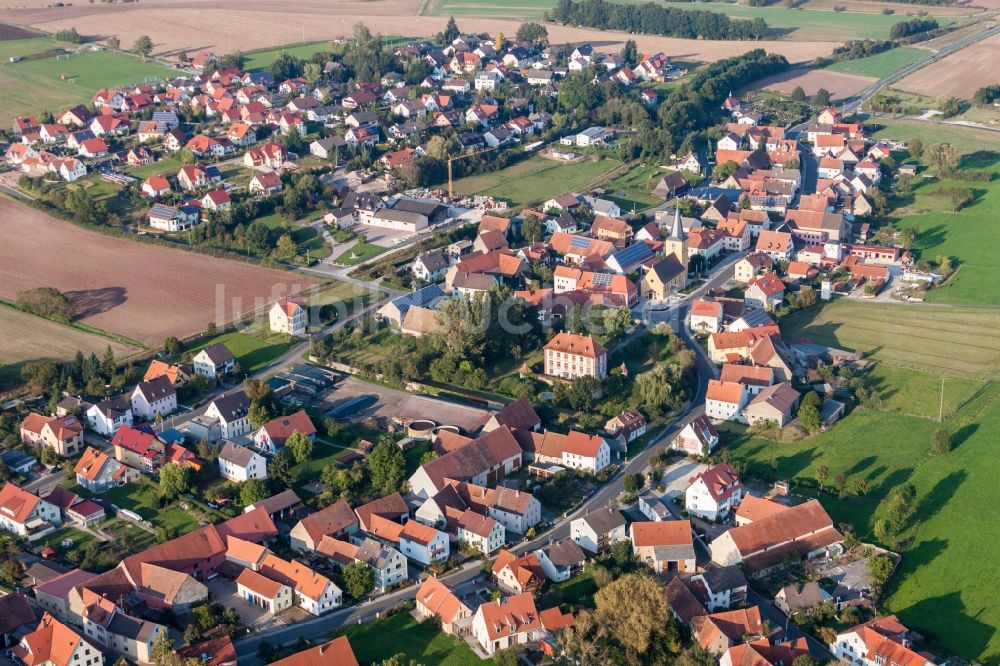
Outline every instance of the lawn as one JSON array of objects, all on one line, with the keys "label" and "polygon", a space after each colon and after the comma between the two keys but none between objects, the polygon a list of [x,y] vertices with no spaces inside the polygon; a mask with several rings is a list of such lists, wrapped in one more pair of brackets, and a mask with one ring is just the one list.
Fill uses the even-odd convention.
[{"label": "lawn", "polygon": [[923,57],[929,55],[929,51],[924,49],[908,47],[899,47],[868,57],[835,63],[826,68],[831,71],[877,78],[881,79],[909,65]]},{"label": "lawn", "polygon": [[261,331],[262,332],[251,334],[240,332],[228,332],[200,342],[197,346],[185,351],[193,356],[202,349],[212,344],[222,343],[232,352],[244,373],[252,374],[262,369],[296,345],[298,341],[285,335]]},{"label": "lawn", "polygon": [[175,155],[165,156],[161,155],[161,159],[146,165],[135,167],[127,167],[128,174],[142,181],[152,176],[173,176],[179,171],[182,166],[179,157]]},{"label": "lawn", "polygon": [[487,666],[493,663],[492,659],[482,660],[461,640],[443,633],[429,622],[419,623],[407,612],[403,611],[384,619],[348,627],[337,635],[347,635],[357,659],[365,665],[387,659],[399,653],[404,653],[407,658],[422,664],[433,664],[437,666]]},{"label": "lawn", "polygon": [[[198,520],[191,513],[176,506],[165,508],[160,507],[156,483],[144,477],[140,481],[108,490],[97,496],[104,502],[136,513],[155,526],[172,528],[179,534],[189,532],[198,527]],[[70,485],[69,490],[84,497],[94,497],[94,494],[77,485]]]},{"label": "lawn", "polygon": [[[84,547],[86,544],[95,540],[95,536],[72,527],[66,526],[53,532],[37,542],[39,546],[50,546],[60,552],[71,550]],[[71,546],[65,549],[62,545],[64,541],[68,541],[73,542]]]},{"label": "lawn", "polygon": [[967,307],[938,307],[838,300],[821,307],[815,307],[795,312],[780,319],[784,339],[807,338],[816,343],[864,353],[877,361],[929,373],[936,377],[949,376],[989,379],[1000,374],[1000,337],[983,332],[996,330],[1000,325],[1000,309]]},{"label": "lawn", "polygon": [[335,260],[338,264],[348,265],[352,266],[370,259],[386,251],[389,248],[374,244],[361,244],[359,243],[339,255]]},{"label": "lawn", "polygon": [[666,171],[655,164],[649,164],[636,167],[615,178],[608,183],[605,197],[614,201],[622,208],[623,213],[640,211],[663,202],[663,200],[652,195],[650,191],[650,182],[655,177],[666,175]]},{"label": "lawn", "polygon": [[537,154],[498,172],[467,177],[454,182],[455,192],[467,195],[487,195],[506,200],[515,205],[536,205],[550,198],[581,188],[620,166],[620,161],[608,158],[572,163],[551,160]]},{"label": "lawn", "polygon": [[[878,127],[871,136],[878,139],[896,139],[903,140],[918,139],[926,146],[943,142],[950,143],[963,152],[973,152],[992,146],[996,146],[1000,140],[1000,134],[987,130],[930,122],[902,119],[894,119],[880,116],[871,120]],[[892,94],[898,94],[893,89]]]},{"label": "lawn", "polygon": [[98,52],[87,51],[64,58],[48,57],[9,63],[9,55],[22,55],[71,46],[49,39],[27,39],[0,43],[0,96],[4,101],[0,115],[0,123],[7,127],[15,117],[29,114],[34,115],[46,108],[55,112],[64,107],[80,103],[89,103],[95,90],[104,87],[133,84],[163,79],[176,74],[174,70],[154,62],[144,62],[130,55],[108,51]]},{"label": "lawn", "polygon": [[309,61],[314,53],[319,52],[327,53],[331,51],[331,45],[329,41],[317,41],[283,46],[274,48],[244,52],[244,71],[254,71],[264,69],[270,65],[280,53],[286,53],[304,60]]},{"label": "lawn", "polygon": [[879,363],[868,376],[879,391],[882,402],[881,410],[926,418],[937,419],[940,411],[946,417],[951,415],[963,404],[974,396],[986,383],[981,380],[963,377],[947,377],[890,365],[886,363]]},{"label": "lawn", "polygon": [[347,317],[365,308],[384,296],[384,292],[369,288],[364,288],[358,285],[341,282],[331,282],[321,288],[306,295],[306,301],[310,307],[326,308],[320,312],[324,323],[335,321],[334,317],[329,316],[325,313],[331,310],[336,312],[337,317]]},{"label": "lawn", "polygon": [[304,248],[312,259],[323,260],[331,254],[331,248],[324,240],[321,232],[309,225],[310,221],[308,217],[292,222],[278,213],[255,219],[272,229],[284,229],[291,233],[292,238],[300,248]]},{"label": "lawn", "polygon": [[[887,15],[872,13],[807,9],[790,9],[779,7],[750,7],[740,3],[716,2],[692,4],[688,2],[655,3],[687,10],[707,10],[725,14],[735,18],[748,18],[763,17],[775,37],[782,36],[797,40],[844,41],[851,39],[883,39],[888,37],[891,26],[909,17],[901,14]],[[544,13],[555,8],[557,0],[432,0],[427,13],[440,16],[483,16],[500,19],[541,19]],[[958,20],[956,16],[936,17],[940,24],[946,25]],[[641,3],[645,0],[627,0],[626,4]],[[933,14],[933,7],[921,7]]]}]

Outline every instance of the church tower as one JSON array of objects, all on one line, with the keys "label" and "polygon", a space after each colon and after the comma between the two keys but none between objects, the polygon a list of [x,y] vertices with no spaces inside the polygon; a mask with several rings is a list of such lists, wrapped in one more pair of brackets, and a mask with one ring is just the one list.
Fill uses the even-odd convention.
[{"label": "church tower", "polygon": [[675,209],[675,215],[669,237],[664,240],[664,255],[668,256],[673,253],[686,270],[688,265],[687,238],[682,225],[679,209]]}]

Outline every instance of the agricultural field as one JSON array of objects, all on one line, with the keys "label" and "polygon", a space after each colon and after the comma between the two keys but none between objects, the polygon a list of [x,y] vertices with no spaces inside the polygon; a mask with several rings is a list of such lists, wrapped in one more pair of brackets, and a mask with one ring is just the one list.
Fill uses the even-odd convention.
[{"label": "agricultural field", "polygon": [[21,367],[27,362],[44,360],[67,361],[72,359],[78,350],[87,355],[94,353],[100,356],[109,344],[119,360],[139,352],[139,348],[70,326],[22,312],[6,305],[0,305],[0,339],[3,343],[0,347],[0,386],[19,380]]},{"label": "agricultural field", "polygon": [[1000,139],[1000,133],[988,130],[942,123],[928,122],[902,118],[897,119],[880,116],[870,119],[877,128],[872,137],[880,139],[897,139],[905,141],[918,138],[925,146],[943,142],[950,143],[963,153],[972,153],[997,144]]},{"label": "agricultural field", "polygon": [[1000,337],[983,333],[1000,328],[1000,309],[991,308],[930,306],[883,303],[875,304],[841,299],[825,305],[795,312],[781,319],[783,339],[807,338],[818,344],[864,353],[879,362],[932,374],[938,378],[954,376],[987,379],[1000,376]]},{"label": "agricultural field", "polygon": [[[726,426],[722,435],[734,459],[747,461],[756,475],[802,483],[795,491],[817,497],[837,523],[851,525],[862,539],[872,539],[874,522],[881,514],[878,504],[891,489],[905,482],[916,486],[917,514],[905,534],[914,541],[904,552],[901,568],[892,579],[884,604],[906,624],[931,640],[930,649],[938,645],[981,663],[996,663],[1000,656],[1000,607],[995,602],[995,590],[982,582],[1000,576],[1000,527],[995,521],[983,520],[982,506],[990,506],[1000,468],[995,451],[995,434],[1000,426],[1000,386],[993,384],[941,424],[953,434],[956,449],[943,456],[929,457],[930,436],[940,425],[933,421],[861,408],[830,430],[797,443],[776,443],[748,437],[741,428]],[[829,468],[828,488],[841,473],[847,477],[849,489],[854,479],[867,479],[870,490],[864,495],[816,492],[816,472],[822,464]]]},{"label": "agricultural field", "polygon": [[821,87],[829,91],[832,99],[836,100],[848,98],[876,82],[877,78],[824,69],[798,68],[774,75],[760,80],[754,83],[754,88],[772,91],[788,96],[797,87],[801,87],[807,96],[813,96]]},{"label": "agricultural field", "polygon": [[[75,3],[71,6],[58,7],[42,0],[22,0],[16,8],[0,9],[0,19],[51,31],[72,26],[85,35],[108,35],[108,21],[114,20],[115,32],[122,44],[130,44],[141,34],[149,34],[154,42],[154,57],[173,58],[182,51],[190,53],[207,47],[223,54],[240,48],[247,51],[349,36],[355,23],[361,20],[373,31],[388,35],[399,35],[401,25],[405,25],[407,34],[420,37],[432,37],[443,29],[448,15],[418,15],[424,0],[341,0],[333,3],[323,0],[290,0],[279,7],[263,0],[222,0],[178,13],[174,0],[145,0],[140,4]],[[760,48],[785,55],[792,61],[807,62],[830,53],[836,45],[834,41],[804,40],[798,38],[740,42],[665,38],[651,35],[633,35],[565,26],[550,25],[548,29],[552,43],[590,42],[609,52],[619,50],[627,39],[634,38],[641,52],[663,52],[669,56],[688,61],[712,61]],[[463,31],[514,34],[522,18],[476,18],[455,12],[461,19]],[[523,6],[526,0],[510,0]],[[900,14],[911,9],[907,7],[896,11]],[[205,25],[212,25],[212,31],[205,32]],[[475,4],[486,4],[481,0],[470,0]]]},{"label": "agricultural field", "polygon": [[86,51],[71,56],[28,59],[15,63],[9,61],[10,56],[23,56],[41,53],[54,49],[80,47],[45,38],[33,38],[24,40],[0,41],[0,96],[5,101],[0,107],[0,124],[7,126],[19,115],[36,114],[45,108],[57,112],[60,108],[82,103],[89,103],[95,91],[101,87],[130,84],[162,79],[176,73],[168,67],[152,62],[144,62],[130,55],[105,51],[100,52]]},{"label": "agricultural field", "polygon": [[[830,9],[791,9],[779,7],[751,7],[736,2],[701,2],[695,5],[685,2],[662,2],[664,6],[719,12],[734,18],[763,18],[768,24],[774,37],[805,40],[844,41],[852,39],[887,39],[891,25],[907,19],[903,11],[891,15],[883,15],[880,10],[835,12]],[[477,16],[510,19],[525,18],[537,20],[556,7],[556,0],[431,0],[426,13],[441,16]],[[953,16],[936,17],[943,26],[958,19]],[[933,16],[935,8],[926,8]],[[907,13],[917,13],[912,8]],[[641,0],[628,0],[635,3]]]},{"label": "agricultural field", "polygon": [[498,172],[467,177],[455,181],[454,188],[457,194],[483,194],[506,200],[515,205],[536,205],[552,197],[581,188],[622,165],[621,161],[605,158],[573,163],[561,162],[536,155]]},{"label": "agricultural field", "polygon": [[0,234],[7,240],[0,249],[0,298],[13,299],[22,290],[40,286],[53,286],[76,300],[81,323],[156,347],[168,336],[183,337],[203,330],[209,322],[223,323],[237,313],[246,313],[290,292],[294,293],[316,284],[318,280],[248,264],[116,238],[84,229],[13,201],[0,200]]},{"label": "agricultural field", "polygon": [[979,87],[1000,83],[1000,70],[995,66],[1000,58],[1000,35],[995,35],[982,41],[960,50],[911,74],[895,84],[900,90],[936,96],[948,96],[969,99]]},{"label": "agricultural field", "polygon": [[827,67],[825,71],[830,71],[880,79],[888,76],[928,55],[928,51],[922,48],[898,47],[872,56],[835,63]]}]

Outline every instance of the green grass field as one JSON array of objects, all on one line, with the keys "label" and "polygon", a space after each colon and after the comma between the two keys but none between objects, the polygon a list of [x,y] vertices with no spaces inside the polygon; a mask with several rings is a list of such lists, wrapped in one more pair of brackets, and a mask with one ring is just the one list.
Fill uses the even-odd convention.
[{"label": "green grass field", "polygon": [[419,623],[406,611],[395,614],[388,618],[349,627],[335,635],[347,635],[358,661],[366,665],[387,659],[399,653],[404,653],[407,658],[422,664],[434,664],[438,666],[488,666],[494,663],[492,659],[481,660],[461,639],[443,633],[429,622]]},{"label": "green grass field", "polygon": [[215,343],[223,343],[233,354],[245,373],[252,374],[260,370],[284,354],[298,342],[282,334],[262,333],[249,334],[235,331],[221,334],[207,340],[200,342],[197,346],[185,351],[192,356],[203,348]]},{"label": "green grass field", "polygon": [[912,483],[917,489],[918,513],[905,535],[914,537],[912,545],[903,552],[902,566],[890,585],[885,605],[907,625],[947,649],[985,664],[1000,664],[1000,605],[995,604],[995,592],[982,581],[997,579],[1000,559],[1000,525],[984,515],[984,507],[992,506],[1000,460],[995,454],[995,434],[1000,426],[1000,386],[993,384],[947,419],[943,425],[952,433],[957,447],[945,456],[928,457],[930,436],[939,425],[931,420],[861,409],[827,432],[797,443],[777,443],[747,437],[739,427],[724,426],[722,437],[735,459],[747,461],[754,475],[809,483],[810,487],[797,487],[796,492],[816,497],[816,470],[821,464],[830,467],[828,486],[842,473],[849,481],[864,477],[871,484],[868,495],[839,498],[835,492],[818,493],[819,499],[838,525],[851,525],[864,540],[875,539],[871,529],[880,515],[879,502],[891,489],[903,483]]},{"label": "green grass field", "polygon": [[[151,522],[154,526],[172,528],[180,535],[198,528],[198,520],[191,513],[176,506],[160,508],[156,484],[144,477],[137,482],[108,490],[97,496],[103,501],[134,512]],[[75,484],[68,487],[71,491],[85,497],[95,497],[92,493]]]},{"label": "green grass field", "polygon": [[48,57],[12,63],[8,61],[11,55],[28,55],[71,46],[48,38],[29,39],[0,42],[0,96],[3,100],[0,110],[0,123],[7,127],[15,116],[35,115],[46,109],[56,113],[64,107],[80,103],[89,103],[95,91],[102,87],[162,79],[177,73],[173,69],[156,63],[144,62],[130,55],[108,51],[98,52],[89,51],[63,58]]},{"label": "green grass field", "polygon": [[[836,12],[831,10],[791,9],[776,6],[766,7],[750,7],[741,3],[711,2],[693,4],[686,2],[657,2],[667,6],[690,10],[707,10],[722,13],[735,18],[764,18],[774,35],[800,40],[845,41],[849,39],[883,39],[888,37],[891,25],[909,18],[901,13],[886,16],[880,13]],[[481,16],[500,19],[541,19],[544,13],[555,8],[558,0],[431,0],[427,14],[442,16]],[[954,16],[936,17],[941,25],[949,24],[958,19]],[[640,3],[644,0],[628,0],[627,4]],[[933,14],[933,7],[922,8]]]},{"label": "green grass field", "polygon": [[[313,259],[323,260],[331,254],[331,247],[325,242],[321,233],[309,225],[309,219],[317,216],[321,211],[317,211],[306,218],[292,222],[283,216],[276,213],[256,219],[255,222],[260,222],[272,229],[287,229],[298,246],[306,248]],[[225,179],[232,181],[231,177]]]},{"label": "green grass field", "polygon": [[881,79],[915,62],[921,58],[929,54],[929,51],[920,48],[898,47],[869,57],[835,63],[826,68],[831,71],[870,77]]},{"label": "green grass field", "polygon": [[[961,167],[990,171],[994,179],[986,183],[959,181],[941,181],[933,177],[920,177],[915,180],[910,200],[904,201],[897,211],[899,226],[914,228],[918,233],[916,248],[922,258],[933,260],[940,256],[946,256],[961,265],[960,271],[944,285],[928,292],[927,301],[937,303],[1000,306],[1000,259],[984,239],[994,237],[1000,228],[1000,152],[984,152],[1000,150],[1000,133],[946,124],[878,118],[876,136],[906,140],[919,139],[926,146],[947,141],[966,154]],[[943,185],[970,188],[975,196],[974,202],[956,213],[951,211],[947,202],[932,193]]]},{"label": "green grass field", "polygon": [[879,362],[929,373],[935,376],[959,376],[971,378],[989,379],[1000,375],[1000,337],[984,332],[996,330],[1000,323],[1000,309],[963,307],[938,307],[839,300],[823,306],[798,311],[780,319],[784,339],[807,338],[816,343],[864,353]]},{"label": "green grass field", "polygon": [[340,254],[335,260],[338,263],[352,266],[372,258],[386,251],[389,248],[374,244],[357,244]]},{"label": "green grass field", "polygon": [[964,377],[945,377],[879,362],[868,376],[879,390],[883,410],[902,414],[934,419],[941,413],[946,417],[951,415],[963,404],[984,387],[985,381]]},{"label": "green grass field", "polygon": [[507,200],[516,205],[536,205],[548,199],[584,186],[621,165],[620,161],[608,158],[572,163],[559,162],[536,155],[498,172],[467,177],[456,181],[454,187],[456,192],[467,195],[481,194]]},{"label": "green grass field", "polygon": [[654,163],[637,167],[614,179],[607,186],[608,192],[605,196],[619,204],[624,212],[640,211],[663,202],[652,194],[649,187],[650,180],[656,176],[665,175],[667,172]]},{"label": "green grass field", "polygon": [[309,60],[315,52],[331,52],[331,43],[325,40],[283,46],[269,49],[257,50],[244,53],[244,71],[254,71],[264,69],[270,65],[280,53],[286,53],[304,60]]}]

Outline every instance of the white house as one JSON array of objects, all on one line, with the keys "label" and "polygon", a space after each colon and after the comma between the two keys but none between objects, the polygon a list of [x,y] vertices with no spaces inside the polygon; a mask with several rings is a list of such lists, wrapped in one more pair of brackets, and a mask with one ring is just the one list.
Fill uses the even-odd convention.
[{"label": "white house", "polygon": [[438,249],[418,255],[411,266],[411,270],[413,274],[417,279],[429,282],[435,281],[444,276],[448,269],[450,264],[447,258],[442,250]]},{"label": "white house", "polygon": [[703,414],[693,419],[685,425],[672,442],[672,448],[690,455],[700,456],[711,452],[719,442],[719,436],[709,416]]},{"label": "white house", "polygon": [[691,304],[689,326],[690,330],[696,333],[715,333],[721,330],[723,315],[723,307],[721,302],[698,299]]},{"label": "white house", "polygon": [[204,415],[208,420],[215,421],[219,426],[222,438],[227,439],[233,439],[249,432],[251,427],[248,417],[250,401],[245,392],[241,390],[215,399],[207,407]]},{"label": "white house", "polygon": [[582,548],[592,553],[598,553],[608,548],[615,542],[624,540],[628,538],[625,519],[619,511],[609,508],[605,508],[596,511],[592,511],[581,517],[571,521],[571,538]]},{"label": "white house", "polygon": [[552,582],[561,582],[567,580],[584,566],[586,559],[586,554],[580,546],[569,537],[556,542],[552,543],[534,551],[545,574]]},{"label": "white house", "polygon": [[762,308],[767,311],[771,311],[780,305],[784,299],[785,289],[783,281],[774,273],[769,273],[758,278],[752,279],[744,293],[744,304],[746,308]]},{"label": "white house", "polygon": [[193,367],[195,374],[201,375],[215,380],[218,376],[234,371],[235,363],[235,358],[230,350],[222,343],[218,343],[207,346],[193,357]]},{"label": "white house", "polygon": [[854,666],[890,666],[894,664],[905,664],[909,666],[932,666],[937,662],[924,654],[916,652],[907,627],[901,623],[895,615],[889,615],[857,625],[837,635],[836,639],[830,646],[830,650],[841,663],[848,663]]},{"label": "white house", "polygon": [[293,606],[293,595],[292,588],[288,585],[265,576],[249,568],[244,568],[236,579],[237,591],[238,596],[254,606],[261,608],[273,615],[281,612]]},{"label": "white house", "polygon": [[562,454],[562,464],[568,467],[596,474],[602,470],[610,464],[610,456],[611,450],[606,439],[598,435],[590,435],[577,431],[571,431],[566,438]]},{"label": "white house", "polygon": [[269,319],[270,329],[275,332],[296,336],[301,336],[306,333],[307,321],[307,305],[303,299],[296,297],[288,297],[277,300],[269,312]]},{"label": "white house", "polygon": [[448,535],[444,532],[423,524],[415,520],[410,520],[404,524],[399,536],[399,548],[403,555],[425,566],[437,561],[447,561],[450,555],[450,544]]},{"label": "white house", "polygon": [[98,433],[107,437],[112,435],[123,425],[131,427],[133,423],[133,415],[131,403],[122,396],[118,396],[100,402],[90,407],[86,413],[86,418],[92,429]]},{"label": "white house", "polygon": [[165,374],[138,384],[131,394],[131,405],[134,418],[153,420],[158,416],[164,416],[171,413],[177,409],[177,394],[175,388]]},{"label": "white house", "polygon": [[711,467],[691,478],[690,483],[685,492],[685,507],[690,514],[712,521],[725,518],[739,503],[743,495],[743,486],[733,467],[728,462]]},{"label": "white house", "polygon": [[499,600],[480,605],[472,621],[472,633],[484,651],[491,656],[497,652],[513,646],[520,645],[536,640],[542,636],[544,632],[531,592],[527,592],[507,598],[503,601]]},{"label": "white house", "polygon": [[51,531],[53,527],[61,524],[61,515],[58,507],[9,482],[0,491],[0,529],[24,537],[35,538]]},{"label": "white house", "polygon": [[241,482],[253,479],[267,479],[266,459],[258,453],[247,447],[240,446],[232,442],[227,442],[219,453],[217,460],[221,475],[228,480],[235,482]]},{"label": "white house", "polygon": [[705,413],[711,420],[716,422],[728,420],[743,421],[742,411],[747,402],[747,394],[746,387],[742,384],[734,382],[726,382],[718,380],[709,380],[708,390],[706,394]]},{"label": "white house", "polygon": [[506,541],[505,530],[502,524],[491,518],[480,514],[471,509],[467,509],[456,519],[456,535],[458,541],[466,543],[469,547],[482,553],[488,557],[501,548]]}]

